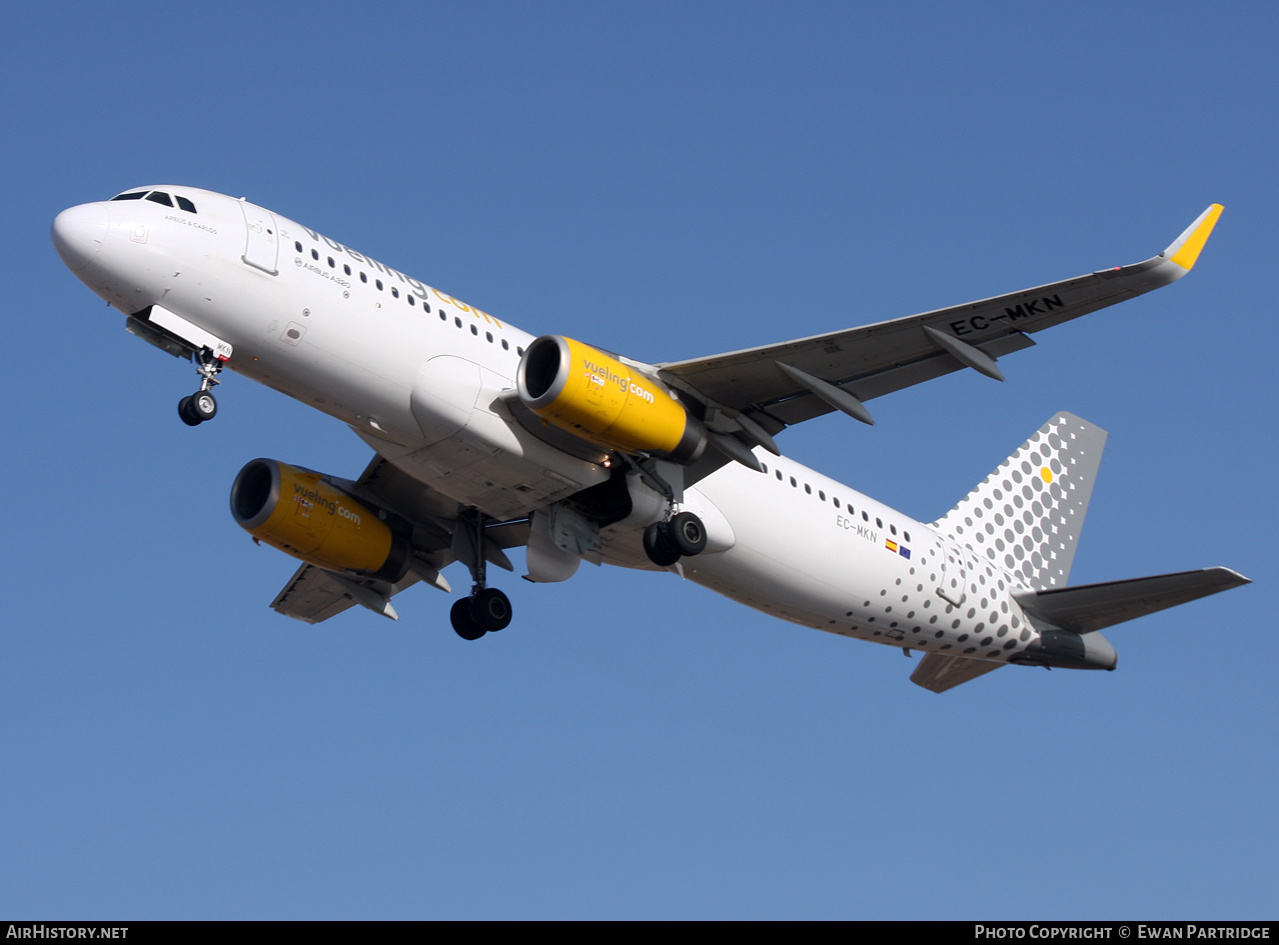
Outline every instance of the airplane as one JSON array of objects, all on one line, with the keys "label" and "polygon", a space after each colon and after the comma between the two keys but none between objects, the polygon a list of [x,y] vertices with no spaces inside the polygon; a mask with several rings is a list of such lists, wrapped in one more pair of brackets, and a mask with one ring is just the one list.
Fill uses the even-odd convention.
[{"label": "airplane", "polygon": [[1070,413],[1055,414],[939,520],[924,524],[784,456],[774,438],[789,426],[835,411],[871,425],[870,400],[945,374],[970,369],[1002,382],[998,359],[1034,344],[1031,334],[1169,284],[1191,271],[1223,208],[1213,203],[1159,256],[1008,294],[866,326],[686,360],[649,364],[567,336],[531,334],[273,211],[239,198],[190,187],[155,184],[63,210],[51,227],[60,258],[84,284],[124,315],[128,332],[195,366],[201,385],[177,406],[182,422],[198,427],[218,412],[213,389],[227,367],[346,423],[376,454],[356,480],[266,458],[247,462],[231,486],[231,515],[251,536],[303,562],[271,604],[279,613],[315,624],[357,605],[398,620],[391,598],[418,582],[451,592],[445,566],[463,563],[473,586],[450,607],[451,625],[470,641],[506,628],[513,617],[508,596],[488,583],[488,564],[514,571],[506,550],[525,547],[527,580],[540,584],[571,579],[582,561],[674,573],[757,610],[803,626],[924,654],[910,680],[938,693],[1007,665],[1114,670],[1118,656],[1100,629],[1250,582],[1224,566],[1075,587],[1068,580],[1107,433]]}]

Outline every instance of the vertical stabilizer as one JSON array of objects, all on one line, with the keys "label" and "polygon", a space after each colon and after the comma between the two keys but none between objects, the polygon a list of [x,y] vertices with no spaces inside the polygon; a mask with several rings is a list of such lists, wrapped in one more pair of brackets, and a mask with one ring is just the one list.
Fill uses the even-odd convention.
[{"label": "vertical stabilizer", "polygon": [[1036,589],[1066,586],[1107,436],[1107,431],[1064,411],[1051,419],[932,527],[975,554],[1008,570],[1026,587]]}]

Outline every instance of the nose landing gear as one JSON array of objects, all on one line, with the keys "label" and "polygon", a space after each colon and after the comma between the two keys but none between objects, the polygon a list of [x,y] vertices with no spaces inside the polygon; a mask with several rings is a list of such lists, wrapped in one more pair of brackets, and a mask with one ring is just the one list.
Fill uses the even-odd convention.
[{"label": "nose landing gear", "polygon": [[178,404],[178,413],[183,422],[190,426],[196,426],[213,418],[217,412],[217,403],[211,391],[212,387],[220,383],[217,378],[223,367],[223,363],[207,348],[203,348],[195,355],[197,373],[202,377],[200,389],[194,394],[183,398]]}]

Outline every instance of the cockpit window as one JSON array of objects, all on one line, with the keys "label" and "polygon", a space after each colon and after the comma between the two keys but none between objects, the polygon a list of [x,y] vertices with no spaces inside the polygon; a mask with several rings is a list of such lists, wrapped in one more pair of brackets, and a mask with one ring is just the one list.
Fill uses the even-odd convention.
[{"label": "cockpit window", "polygon": [[162,205],[172,207],[174,206],[173,200],[177,201],[177,207],[185,211],[193,213],[198,212],[194,203],[186,197],[176,195],[171,199],[169,194],[158,191],[149,192],[145,191],[123,193],[111,198],[111,201],[136,200],[144,198]]}]

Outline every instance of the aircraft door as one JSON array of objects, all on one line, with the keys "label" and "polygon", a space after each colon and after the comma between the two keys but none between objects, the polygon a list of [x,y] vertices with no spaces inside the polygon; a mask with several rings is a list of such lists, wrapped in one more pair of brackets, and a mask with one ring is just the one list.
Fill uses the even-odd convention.
[{"label": "aircraft door", "polygon": [[241,198],[239,202],[244,216],[247,232],[245,249],[242,260],[247,264],[274,276],[278,273],[278,259],[279,241],[277,224],[271,211],[258,207]]},{"label": "aircraft door", "polygon": [[961,605],[966,598],[966,577],[964,552],[955,542],[943,540],[942,548],[941,578],[937,592],[943,599],[956,606]]}]

